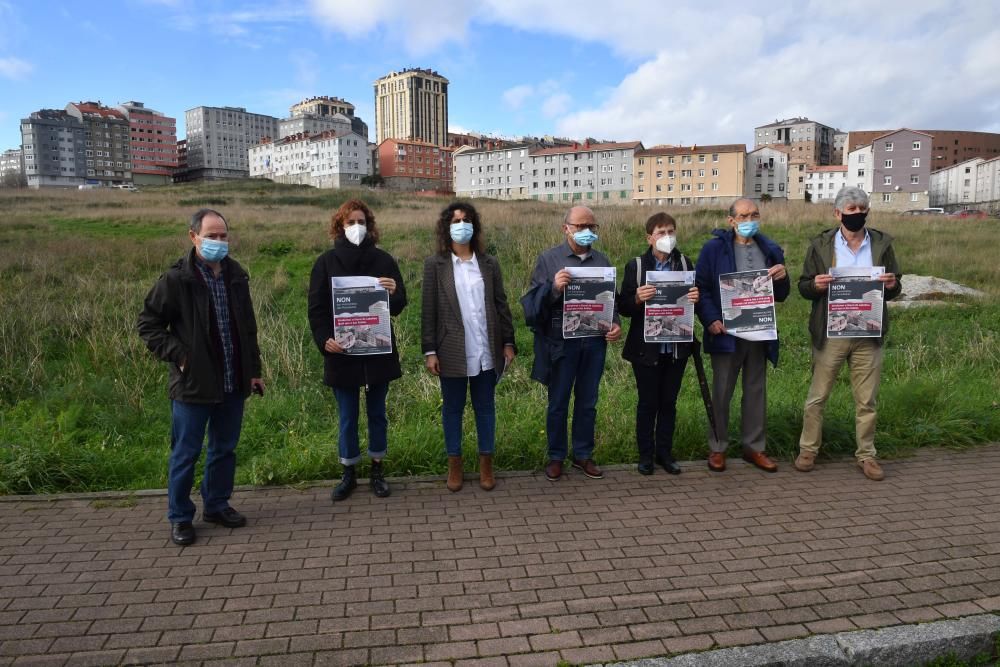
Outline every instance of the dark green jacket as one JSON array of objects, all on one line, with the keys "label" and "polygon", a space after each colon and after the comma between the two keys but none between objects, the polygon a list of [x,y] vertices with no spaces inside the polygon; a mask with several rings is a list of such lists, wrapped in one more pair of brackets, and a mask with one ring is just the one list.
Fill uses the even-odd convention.
[{"label": "dark green jacket", "polygon": [[[827,291],[818,291],[813,281],[815,276],[827,273],[834,264],[835,251],[834,246],[835,235],[841,229],[837,228],[825,230],[812,239],[805,258],[803,270],[798,282],[800,294],[813,302],[810,316],[809,327],[813,346],[817,349],[822,349],[826,339],[827,315]],[[873,266],[885,266],[885,272],[895,274],[897,280],[894,289],[885,289],[885,300],[888,301],[898,296],[902,290],[902,275],[892,247],[892,236],[869,227],[868,230],[871,246]],[[886,335],[889,325],[889,311],[887,305],[883,305],[882,336]]]}]

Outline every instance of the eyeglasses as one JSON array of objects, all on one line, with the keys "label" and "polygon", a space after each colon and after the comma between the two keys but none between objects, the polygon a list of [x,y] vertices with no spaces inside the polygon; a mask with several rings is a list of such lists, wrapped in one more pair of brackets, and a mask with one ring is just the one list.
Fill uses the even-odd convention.
[{"label": "eyeglasses", "polygon": [[759,212],[755,212],[748,214],[740,214],[733,216],[734,219],[740,221],[753,220],[760,221],[761,217]]},{"label": "eyeglasses", "polygon": [[594,232],[599,231],[600,225],[596,223],[588,224],[580,224],[566,223],[567,226],[571,228],[576,229],[577,231],[586,229]]}]

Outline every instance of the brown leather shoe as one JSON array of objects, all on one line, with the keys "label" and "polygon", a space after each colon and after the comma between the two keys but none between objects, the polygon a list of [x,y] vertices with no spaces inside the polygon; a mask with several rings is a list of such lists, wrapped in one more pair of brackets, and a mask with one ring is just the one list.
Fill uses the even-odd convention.
[{"label": "brown leather shoe", "polygon": [[448,473],[446,485],[450,491],[455,492],[461,490],[463,483],[463,475],[462,458],[459,456],[448,456]]},{"label": "brown leather shoe", "polygon": [[489,491],[493,489],[496,484],[493,470],[492,455],[486,454],[480,454],[479,459],[480,481],[480,487],[484,490]]},{"label": "brown leather shoe", "polygon": [[764,454],[764,452],[759,452],[748,450],[744,450],[742,459],[767,472],[776,472],[778,468],[777,464]]},{"label": "brown leather shoe", "polygon": [[885,475],[883,470],[878,462],[874,459],[868,459],[863,461],[859,461],[858,464],[865,476],[874,481],[880,481],[884,479]]},{"label": "brown leather shoe", "polygon": [[582,461],[573,460],[572,466],[577,469],[581,470],[586,476],[592,479],[603,479],[603,473],[596,465],[592,459],[586,459]]},{"label": "brown leather shoe", "polygon": [[808,472],[814,469],[816,454],[811,452],[801,451],[793,463],[795,469],[802,472]]},{"label": "brown leather shoe", "polygon": [[550,481],[556,481],[562,476],[562,461],[554,460],[550,460],[544,470],[546,478]]},{"label": "brown leather shoe", "polygon": [[725,470],[726,466],[726,460],[725,453],[721,452],[711,452],[708,458],[708,466],[711,471],[716,472],[721,472]]}]

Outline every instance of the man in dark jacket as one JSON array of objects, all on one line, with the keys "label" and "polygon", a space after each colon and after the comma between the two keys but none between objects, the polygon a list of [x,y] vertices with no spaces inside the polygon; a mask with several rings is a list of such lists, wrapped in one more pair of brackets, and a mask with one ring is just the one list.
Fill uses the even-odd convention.
[{"label": "man in dark jacket", "polygon": [[168,479],[168,519],[172,525],[171,538],[177,545],[189,545],[196,539],[192,524],[196,508],[190,497],[196,464],[208,429],[208,447],[201,490],[204,520],[231,528],[245,526],[246,518],[229,505],[234,483],[236,462],[235,450],[241,431],[244,402],[251,392],[264,393],[256,322],[245,270],[228,255],[228,224],[219,212],[202,208],[191,217],[189,235],[194,248],[162,275],[147,296],[137,322],[138,333],[152,353],[169,364],[169,396],[172,401],[172,432]]},{"label": "man in dark jacket", "polygon": [[845,187],[837,193],[834,204],[834,214],[840,224],[835,228],[826,230],[812,239],[798,284],[801,295],[813,302],[809,325],[813,351],[813,377],[805,404],[799,454],[793,467],[804,472],[812,470],[822,439],[823,410],[844,361],[850,367],[850,380],[856,409],[856,458],[863,475],[878,482],[884,478],[884,472],[875,457],[876,402],[882,362],[882,338],[887,333],[889,312],[883,301],[881,337],[847,338],[828,339],[826,320],[831,267],[884,267],[879,279],[883,284],[885,301],[896,298],[902,290],[900,270],[893,249],[891,236],[865,225],[869,207],[869,196],[857,187]]},{"label": "man in dark jacket", "polygon": [[757,205],[751,199],[739,199],[731,205],[728,218],[729,228],[713,230],[714,237],[703,246],[696,267],[696,283],[701,294],[696,310],[705,330],[704,348],[711,354],[713,373],[713,399],[716,429],[708,434],[710,451],[708,466],[712,471],[719,472],[725,470],[725,453],[728,446],[729,407],[738,377],[742,371],[742,412],[741,435],[744,459],[765,471],[774,472],[778,466],[764,453],[766,442],[766,360],[776,365],[778,357],[778,340],[749,340],[728,334],[723,324],[719,275],[728,273],[766,269],[773,282],[775,302],[783,302],[789,294],[790,282],[785,269],[783,251],[777,244],[758,232],[760,215]]}]

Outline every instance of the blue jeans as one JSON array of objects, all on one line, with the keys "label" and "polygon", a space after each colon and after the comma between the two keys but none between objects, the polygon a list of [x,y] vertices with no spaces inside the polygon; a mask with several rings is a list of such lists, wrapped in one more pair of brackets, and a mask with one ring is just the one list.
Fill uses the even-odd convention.
[{"label": "blue jeans", "polygon": [[236,463],[235,450],[240,436],[244,407],[244,397],[236,393],[226,393],[222,403],[204,404],[172,401],[172,431],[168,478],[168,520],[172,523],[193,521],[196,508],[190,497],[196,464],[201,452],[207,428],[208,432],[208,445],[201,489],[204,513],[217,513],[227,508],[233,491]]},{"label": "blue jeans", "polygon": [[491,368],[473,377],[440,377],[442,396],[442,418],[446,451],[449,456],[462,456],[462,424],[466,401],[466,391],[468,385],[475,417],[479,454],[493,454],[495,447],[495,431],[496,424],[495,401],[496,371]]},{"label": "blue jeans", "polygon": [[[341,464],[346,465],[355,465],[361,460],[359,441],[358,426],[360,394],[361,387],[342,388],[334,386],[333,390],[338,406],[339,432],[338,448]],[[386,455],[388,422],[386,412],[386,399],[390,383],[368,385],[365,402],[368,422],[369,458],[380,460]]]},{"label": "blue jeans", "polygon": [[563,461],[567,454],[567,422],[570,393],[574,393],[574,404],[572,430],[572,451],[575,459],[582,460],[592,458],[595,442],[596,407],[600,382],[604,368],[607,344],[604,338],[595,337],[564,340],[564,356],[552,363],[548,389],[548,405],[546,425],[548,444],[548,455],[551,460]]}]

